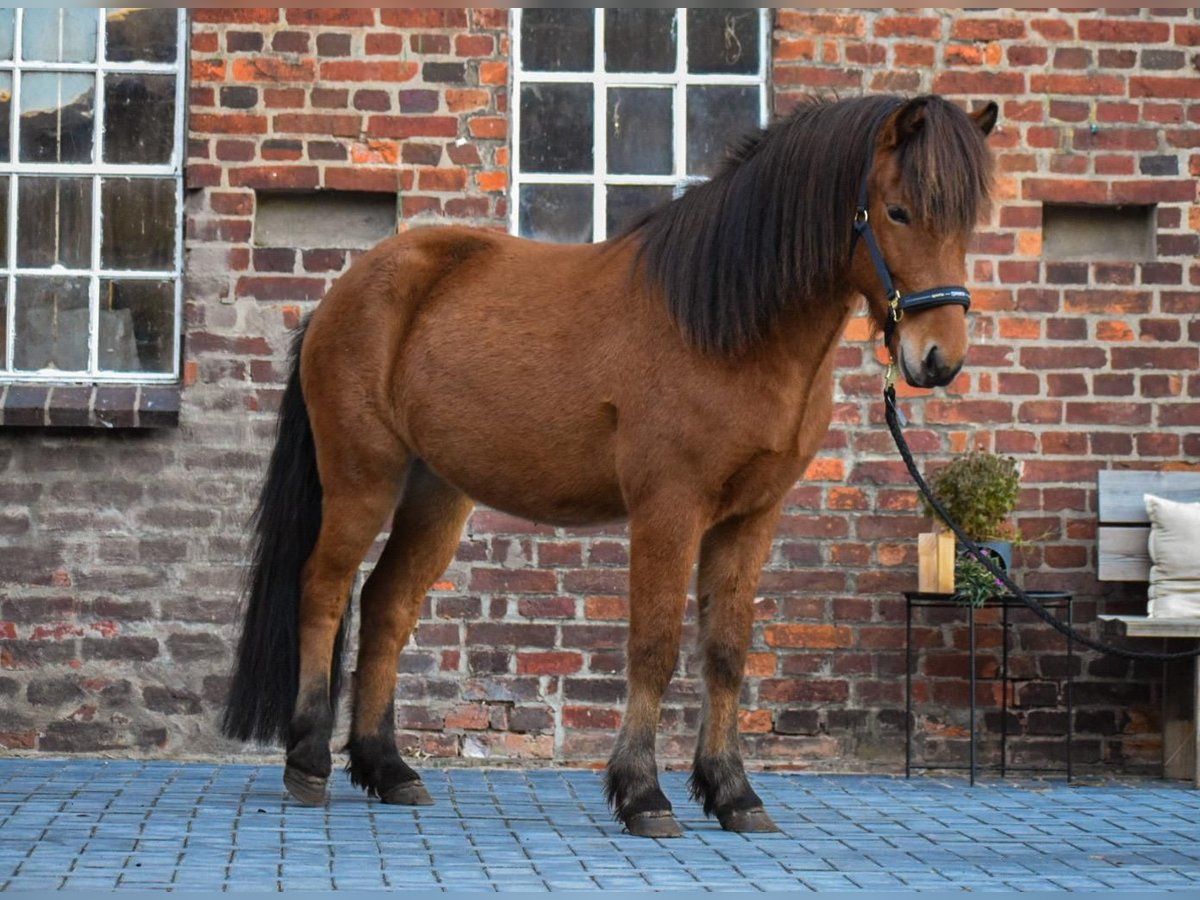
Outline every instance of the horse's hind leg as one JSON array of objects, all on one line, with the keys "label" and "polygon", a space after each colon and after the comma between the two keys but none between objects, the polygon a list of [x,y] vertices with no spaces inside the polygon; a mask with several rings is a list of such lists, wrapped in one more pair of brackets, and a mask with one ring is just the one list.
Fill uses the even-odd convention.
[{"label": "horse's hind leg", "polygon": [[606,795],[616,814],[631,834],[649,837],[677,837],[682,832],[672,813],[672,806],[661,789],[655,759],[655,741],[659,720],[661,699],[670,681],[678,658],[682,620],[689,579],[701,530],[688,515],[687,504],[663,504],[650,511],[636,511],[631,514],[630,625],[628,644],[628,697],[622,726],[605,775]]},{"label": "horse's hind leg", "polygon": [[706,534],[701,546],[698,588],[703,669],[706,691],[700,732],[690,784],[693,797],[703,803],[705,814],[716,815],[723,829],[739,832],[764,832],[777,830],[745,775],[738,739],[738,702],[753,620],[753,604],[760,573],[768,555],[780,508],[774,506],[770,511],[721,523]]},{"label": "horse's hind leg", "polygon": [[464,522],[472,508],[472,502],[417,460],[410,470],[403,497],[394,517],[392,531],[381,557],[363,589],[361,599],[361,625],[352,732],[348,748],[350,756],[349,771],[353,783],[387,803],[421,805],[433,802],[416,772],[403,761],[394,742],[394,696],[397,658],[413,631],[425,593],[436,578],[443,573],[455,554]]},{"label": "horse's hind leg", "polygon": [[337,438],[327,438],[315,431],[323,489],[321,530],[313,551],[305,565],[302,578],[299,632],[300,659],[298,696],[289,729],[284,780],[291,795],[304,804],[313,805],[324,802],[326,785],[332,766],[330,743],[333,725],[333,699],[331,693],[335,640],[358,568],[394,506],[409,456],[405,450],[393,454],[367,451],[362,441],[352,444]]}]

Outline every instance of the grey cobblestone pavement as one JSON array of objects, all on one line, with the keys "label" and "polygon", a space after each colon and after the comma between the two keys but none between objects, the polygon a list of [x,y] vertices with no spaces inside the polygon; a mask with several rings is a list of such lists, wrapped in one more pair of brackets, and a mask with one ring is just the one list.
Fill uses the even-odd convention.
[{"label": "grey cobblestone pavement", "polygon": [[669,772],[662,781],[687,832],[681,839],[656,841],[627,837],[607,814],[597,772],[559,769],[427,769],[423,775],[438,805],[417,810],[370,803],[338,772],[327,807],[306,809],[285,800],[278,766],[125,761],[0,759],[0,889],[364,890],[387,889],[538,891],[610,889],[771,890],[1144,890],[1200,888],[1200,792],[1181,784],[1152,781],[1073,786],[1060,782],[984,782],[972,789],[960,780],[760,773],[752,778],[783,833],[745,836],[723,832],[686,799],[685,776]]}]

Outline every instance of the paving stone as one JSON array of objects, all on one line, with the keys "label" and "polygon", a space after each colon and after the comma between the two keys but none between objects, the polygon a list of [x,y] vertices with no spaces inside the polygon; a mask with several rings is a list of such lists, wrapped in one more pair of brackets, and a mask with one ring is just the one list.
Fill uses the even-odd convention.
[{"label": "paving stone", "polygon": [[0,890],[483,890],[507,892],[561,890],[1117,890],[1200,888],[1200,792],[1158,780],[1069,787],[1059,782],[997,782],[971,788],[957,780],[758,774],[753,781],[784,833],[752,836],[726,834],[687,803],[684,773],[665,774],[664,789],[674,800],[686,835],[674,841],[644,841],[624,834],[601,800],[599,775],[581,770],[434,769],[423,776],[439,805],[418,810],[381,806],[335,778],[327,808],[298,808],[284,798],[278,767],[129,761],[0,759]]}]

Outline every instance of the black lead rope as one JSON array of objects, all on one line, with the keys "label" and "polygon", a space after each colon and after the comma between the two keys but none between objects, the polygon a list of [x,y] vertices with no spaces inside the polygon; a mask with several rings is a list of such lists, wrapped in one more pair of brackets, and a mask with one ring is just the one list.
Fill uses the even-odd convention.
[{"label": "black lead rope", "polygon": [[894,387],[889,384],[884,393],[886,421],[901,456],[912,478],[931,506],[966,548],[968,553],[981,563],[1011,595],[1017,598],[1046,623],[1068,638],[1094,650],[1134,660],[1169,661],[1200,657],[1200,647],[1191,650],[1172,652],[1137,651],[1107,644],[1083,634],[1059,620],[1043,606],[1017,586],[963,530],[951,517],[918,471],[911,452],[903,436],[901,425],[902,414],[897,407]]},{"label": "black lead rope", "polygon": [[1130,659],[1166,661],[1200,657],[1200,647],[1192,650],[1167,653],[1131,650],[1106,644],[1081,633],[1057,619],[1048,610],[1018,587],[1012,581],[950,517],[918,471],[901,429],[903,415],[897,407],[893,382],[898,373],[893,348],[895,329],[906,311],[924,309],[950,304],[961,305],[966,311],[970,306],[970,293],[964,286],[942,286],[905,294],[898,289],[874,234],[869,215],[869,186],[876,136],[884,120],[895,111],[896,106],[889,106],[880,115],[872,129],[852,226],[850,250],[852,258],[859,240],[863,241],[885,294],[887,307],[884,333],[885,345],[891,357],[884,392],[886,420],[894,440],[911,476],[932,507],[972,555],[1011,593],[1048,624],[1066,637],[1094,650]]}]

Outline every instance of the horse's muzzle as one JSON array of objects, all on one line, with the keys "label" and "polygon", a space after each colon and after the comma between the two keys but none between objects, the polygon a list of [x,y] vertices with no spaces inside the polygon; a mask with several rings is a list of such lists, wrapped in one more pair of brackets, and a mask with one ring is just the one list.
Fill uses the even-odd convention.
[{"label": "horse's muzzle", "polygon": [[939,347],[934,345],[915,369],[910,367],[902,348],[900,356],[900,366],[906,380],[911,386],[923,388],[943,387],[952,382],[962,367],[962,362],[951,364],[947,362]]}]

